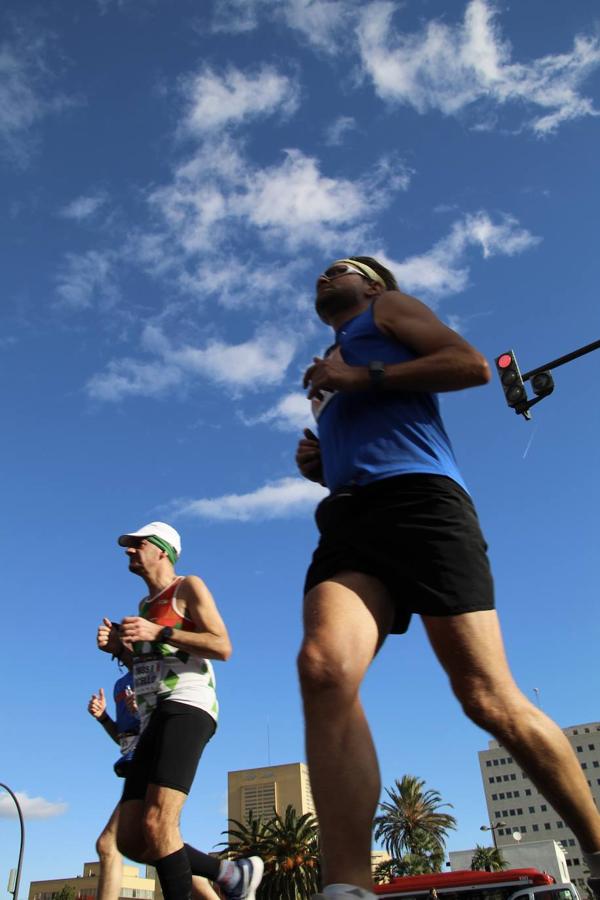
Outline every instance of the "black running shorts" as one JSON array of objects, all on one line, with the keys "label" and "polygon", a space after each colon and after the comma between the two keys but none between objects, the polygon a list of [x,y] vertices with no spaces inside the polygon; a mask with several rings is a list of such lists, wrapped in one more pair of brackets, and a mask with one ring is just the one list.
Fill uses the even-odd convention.
[{"label": "black running shorts", "polygon": [[165,700],[159,702],[140,738],[127,772],[121,802],[136,799],[144,799],[148,785],[152,784],[172,788],[188,794],[191,788],[202,752],[215,731],[216,724],[213,718],[204,710],[176,701]]},{"label": "black running shorts", "polygon": [[407,631],[412,613],[433,616],[448,616],[494,608],[493,582],[487,555],[487,545],[481,532],[476,512],[469,495],[453,480],[444,476],[413,474],[392,477],[361,487],[342,489],[323,500],[317,508],[316,519],[321,537],[306,576],[305,592],[340,573],[355,571],[374,576],[387,587],[395,607],[395,619],[391,633],[402,633]]}]

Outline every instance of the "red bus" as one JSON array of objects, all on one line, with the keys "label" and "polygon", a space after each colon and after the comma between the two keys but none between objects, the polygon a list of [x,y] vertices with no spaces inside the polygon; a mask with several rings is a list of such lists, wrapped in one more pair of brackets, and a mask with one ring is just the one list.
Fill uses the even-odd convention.
[{"label": "red bus", "polygon": [[400,897],[404,900],[448,900],[580,900],[575,886],[570,883],[557,884],[552,876],[532,868],[524,868],[492,872],[467,870],[396,878],[388,884],[376,885],[374,889],[376,894],[387,898]]}]

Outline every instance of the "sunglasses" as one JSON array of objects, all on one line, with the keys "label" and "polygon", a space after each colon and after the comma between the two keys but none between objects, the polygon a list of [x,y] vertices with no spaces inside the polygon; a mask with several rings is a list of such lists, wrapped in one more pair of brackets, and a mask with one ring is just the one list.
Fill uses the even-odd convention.
[{"label": "sunglasses", "polygon": [[347,274],[357,274],[369,281],[370,280],[363,272],[349,264],[345,263],[337,263],[325,270],[320,277],[324,277],[330,281]]}]

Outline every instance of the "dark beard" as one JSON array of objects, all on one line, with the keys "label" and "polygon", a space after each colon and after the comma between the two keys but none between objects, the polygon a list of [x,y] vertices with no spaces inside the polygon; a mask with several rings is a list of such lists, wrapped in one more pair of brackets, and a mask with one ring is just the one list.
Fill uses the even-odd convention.
[{"label": "dark beard", "polygon": [[318,294],[315,301],[315,308],[320,318],[325,319],[333,315],[350,310],[357,304],[357,298],[355,292],[330,289]]}]

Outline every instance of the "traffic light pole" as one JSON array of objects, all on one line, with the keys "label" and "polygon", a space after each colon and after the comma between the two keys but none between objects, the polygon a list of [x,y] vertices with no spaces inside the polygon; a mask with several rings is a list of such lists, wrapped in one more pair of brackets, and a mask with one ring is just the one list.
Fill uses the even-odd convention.
[{"label": "traffic light pole", "polygon": [[523,381],[529,380],[538,373],[554,369],[558,367],[595,350],[600,348],[600,340],[596,341],[574,351],[536,368],[522,375]]},{"label": "traffic light pole", "polygon": [[[573,360],[600,348],[600,339],[574,351],[535,368],[523,374],[520,373],[518,365],[514,351],[510,350],[499,356],[496,360],[496,366],[498,370],[508,405],[527,420],[531,420],[530,408],[538,403],[552,392],[554,388],[554,382],[551,374],[552,370]],[[536,395],[535,399],[528,399],[524,386],[524,382],[529,380],[532,384],[533,390]]]}]

